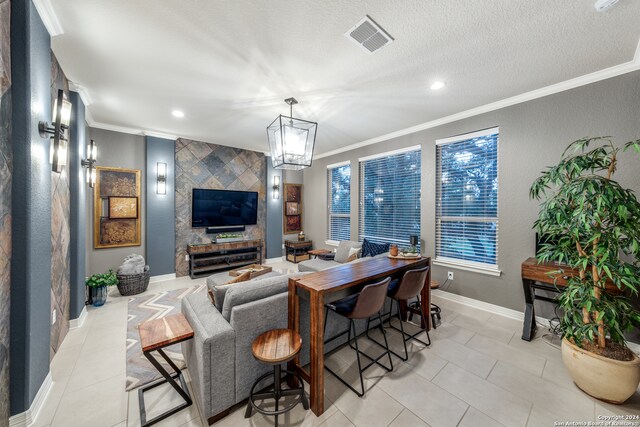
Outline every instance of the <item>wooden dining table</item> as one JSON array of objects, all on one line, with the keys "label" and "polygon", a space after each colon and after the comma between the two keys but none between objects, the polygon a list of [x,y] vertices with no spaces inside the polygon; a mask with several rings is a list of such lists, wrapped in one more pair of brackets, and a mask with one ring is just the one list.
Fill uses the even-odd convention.
[{"label": "wooden dining table", "polygon": [[[310,310],[310,367],[308,373],[300,364],[299,355],[289,362],[289,369],[298,372],[310,386],[310,406],[316,416],[320,416],[324,411],[324,305],[360,290],[364,285],[378,281],[387,277],[400,278],[406,271],[431,265],[431,259],[427,257],[412,259],[394,259],[386,258],[373,258],[355,263],[347,263],[340,266],[299,277],[290,278],[288,284],[288,328],[300,333],[300,297],[309,300]],[[430,331],[430,289],[431,273],[430,268],[421,296],[421,307],[429,324],[423,325]]]}]

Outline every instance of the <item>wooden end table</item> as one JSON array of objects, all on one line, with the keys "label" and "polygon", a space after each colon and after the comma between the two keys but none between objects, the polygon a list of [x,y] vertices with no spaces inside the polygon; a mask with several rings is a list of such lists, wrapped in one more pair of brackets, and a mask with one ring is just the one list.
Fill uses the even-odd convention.
[{"label": "wooden end table", "polygon": [[309,249],[308,254],[315,257],[316,258],[332,253],[332,251],[324,249],[316,249],[314,250],[310,250]]},{"label": "wooden end table", "polygon": [[303,241],[285,240],[286,260],[295,263],[306,260],[310,259],[309,250],[312,250],[313,246],[312,241],[308,240]]},{"label": "wooden end table", "polygon": [[[182,313],[144,322],[139,325],[140,342],[144,355],[164,378],[147,385],[138,389],[141,423],[142,427],[150,426],[174,414],[191,405],[192,401],[185,381],[181,371],[162,349],[167,346],[191,339],[194,335],[193,330]],[[146,419],[146,411],[144,403],[144,392],[167,382],[178,392],[185,402],[176,407],[165,412],[149,420]],[[171,367],[174,372],[170,375],[152,354],[155,350]],[[176,378],[180,380],[180,385],[176,382]]]}]

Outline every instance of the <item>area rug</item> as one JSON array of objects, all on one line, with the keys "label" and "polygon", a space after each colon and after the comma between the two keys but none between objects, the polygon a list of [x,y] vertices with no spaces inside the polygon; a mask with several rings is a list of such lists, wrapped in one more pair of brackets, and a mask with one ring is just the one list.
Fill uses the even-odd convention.
[{"label": "area rug", "polygon": [[[127,344],[126,386],[127,391],[140,387],[162,377],[158,372],[143,355],[139,340],[138,325],[142,322],[160,318],[181,312],[181,299],[192,293],[201,292],[203,298],[207,298],[205,291],[206,283],[199,286],[158,293],[153,295],[134,296],[129,299],[128,306]],[[175,344],[164,349],[165,353],[173,360],[180,369],[186,367],[180,344]],[[158,357],[163,365],[170,372],[170,368],[159,355]]]}]

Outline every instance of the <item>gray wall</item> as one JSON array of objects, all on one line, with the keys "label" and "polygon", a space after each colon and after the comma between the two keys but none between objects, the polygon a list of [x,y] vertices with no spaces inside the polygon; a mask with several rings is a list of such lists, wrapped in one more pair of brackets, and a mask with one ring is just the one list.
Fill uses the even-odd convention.
[{"label": "gray wall", "polygon": [[[500,126],[499,158],[499,266],[503,274],[497,277],[437,266],[433,268],[434,278],[443,283],[448,270],[455,271],[455,280],[448,291],[520,311],[524,306],[520,273],[521,262],[534,254],[534,233],[531,227],[538,213],[538,202],[529,200],[528,193],[530,185],[545,167],[557,163],[563,150],[571,141],[586,136],[613,135],[619,143],[640,137],[640,70],[628,74],[477,116],[380,143],[314,161],[313,166],[304,172],[304,217],[305,231],[318,248],[326,238],[327,215],[326,165],[346,160],[352,161],[352,231],[352,238],[357,239],[359,198],[358,191],[358,158],[364,156],[419,144],[422,146],[422,236],[425,254],[433,256],[435,252],[435,140],[494,126]],[[640,191],[640,176],[637,159],[621,158],[616,178],[624,186]]]},{"label": "gray wall", "polygon": [[141,188],[143,192],[141,199],[140,216],[142,222],[141,227],[141,246],[134,246],[119,248],[94,249],[93,242],[93,196],[87,197],[87,222],[86,241],[88,264],[87,275],[104,272],[111,268],[115,270],[126,256],[135,253],[146,257],[145,242],[145,228],[146,208],[145,204],[146,172],[145,137],[95,128],[90,128],[90,139],[95,139],[98,149],[97,166],[114,167],[141,170]]},{"label": "gray wall", "polygon": [[79,94],[75,92],[70,92],[70,100],[73,106],[71,119],[69,149],[70,154],[68,167],[70,194],[70,296],[69,315],[71,320],[79,317],[84,307],[85,295],[86,235],[86,205],[87,193],[91,194],[86,183],[85,170],[81,164],[82,159],[86,159],[86,146],[88,142],[88,136],[86,132],[85,107]]},{"label": "gray wall", "polygon": [[[152,276],[175,273],[175,140],[171,140],[146,136],[146,192],[145,196],[147,213],[146,220],[146,258]],[[156,193],[157,173],[157,162],[167,163],[166,195],[160,195]]]},{"label": "gray wall", "polygon": [[13,189],[13,214],[12,243],[13,247],[11,292],[10,389],[10,410],[12,415],[23,412],[28,409],[49,370],[50,343],[51,281],[51,167],[49,163],[49,139],[41,138],[38,133],[38,121],[51,121],[51,71],[50,38],[31,0],[14,0],[12,4],[11,23],[11,54],[13,103],[12,107]]},{"label": "gray wall", "polygon": [[[283,210],[282,206],[283,194],[283,170],[274,169],[272,163],[271,157],[266,157],[267,166],[266,183],[266,203],[267,207],[266,218],[266,258],[277,258],[282,256],[283,234]],[[278,199],[273,199],[273,190],[274,176],[280,176],[280,194]]]}]

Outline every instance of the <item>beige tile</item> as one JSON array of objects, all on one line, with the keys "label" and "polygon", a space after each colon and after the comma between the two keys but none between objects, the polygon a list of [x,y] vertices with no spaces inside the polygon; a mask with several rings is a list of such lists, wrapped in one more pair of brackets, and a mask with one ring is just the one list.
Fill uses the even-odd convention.
[{"label": "beige tile", "polygon": [[437,342],[443,339],[449,339],[458,343],[463,344],[467,343],[475,334],[475,332],[469,330],[455,325],[451,323],[447,322],[443,322],[443,324],[436,329],[432,329],[430,332],[430,335],[433,342]]},{"label": "beige tile", "polygon": [[466,413],[461,421],[458,425],[458,427],[499,427],[504,425],[483,413],[473,407],[469,407],[468,411]]},{"label": "beige tile", "polygon": [[379,387],[409,410],[431,426],[455,426],[462,418],[468,407],[466,403],[434,384],[418,375],[413,375],[409,366],[401,366],[397,371],[395,370],[380,381]]},{"label": "beige tile", "polygon": [[572,420],[586,419],[591,420],[594,413],[594,403],[583,394],[579,392],[557,387],[557,385],[513,367],[503,362],[498,363],[487,380],[492,383],[519,396],[544,409],[548,412],[558,417],[565,417]]},{"label": "beige tile", "polygon": [[70,377],[78,359],[78,356],[83,346],[81,343],[74,346],[62,346],[56,354],[51,362],[50,371],[53,381],[58,381],[64,378]]},{"label": "beige tile", "polygon": [[524,426],[530,411],[531,405],[528,401],[456,366],[449,364],[433,379],[434,383],[486,414],[491,414],[491,417],[507,426]]},{"label": "beige tile", "polygon": [[337,409],[347,416],[348,419],[357,426],[387,426],[403,409],[402,405],[388,395],[378,387],[372,387],[367,390],[365,395],[361,398],[333,377],[326,377],[325,381],[328,389],[334,389],[338,391],[331,394],[335,397],[330,397]]},{"label": "beige tile", "polygon": [[597,406],[596,411],[604,412],[608,410],[610,412],[617,415],[640,415],[640,392],[636,391],[636,393],[629,398],[624,404],[618,405],[611,404],[589,397],[588,398],[594,402]]},{"label": "beige tile", "polygon": [[198,417],[198,418],[193,419],[182,425],[179,427],[205,427],[209,425],[205,423]]},{"label": "beige tile", "polygon": [[117,424],[112,427],[127,427],[127,425],[126,421],[124,421],[122,422]]},{"label": "beige tile", "polygon": [[546,358],[552,360],[561,360],[561,355],[560,348],[547,343],[547,341],[541,338],[537,338],[531,341],[526,341],[521,338],[521,333],[516,333],[509,342],[510,346],[516,349],[532,353]]},{"label": "beige tile", "polygon": [[544,357],[534,355],[530,352],[515,349],[507,344],[499,342],[481,335],[475,335],[470,341],[466,343],[466,346],[496,359],[510,364],[518,368],[537,376],[541,376],[546,362]]},{"label": "beige tile", "polygon": [[417,416],[407,409],[404,409],[393,421],[388,427],[431,427]]},{"label": "beige tile", "polygon": [[447,339],[443,339],[438,342],[433,344],[430,348],[424,351],[432,352],[439,357],[467,370],[472,373],[481,377],[486,378],[496,362],[495,358],[483,354],[456,342]]},{"label": "beige tile", "polygon": [[569,390],[576,391],[578,390],[571,377],[560,358],[556,359],[547,359],[543,373],[542,378],[555,384],[563,387]]},{"label": "beige tile", "polygon": [[[536,405],[534,405],[531,412],[527,423],[527,427],[555,426],[557,422],[564,421],[568,420],[565,418],[559,418]],[[583,419],[578,420],[570,420],[573,421],[586,421]]]},{"label": "beige tile", "polygon": [[414,372],[429,380],[433,379],[448,362],[434,354],[434,352],[425,350],[415,354],[405,363],[412,367],[412,372]]},{"label": "beige tile", "polygon": [[70,377],[68,387],[73,390],[79,390],[115,376],[121,376],[124,381],[126,368],[125,355],[125,351],[124,347],[111,350],[94,350],[83,346]]},{"label": "beige tile", "polygon": [[478,322],[483,323],[487,321],[492,315],[490,312],[472,307],[467,305],[444,299],[445,298],[440,298],[437,304],[442,308],[446,308],[458,314],[477,319]]},{"label": "beige tile", "polygon": [[321,424],[318,426],[327,427],[353,427],[354,425],[342,412],[336,411],[332,416]]},{"label": "beige tile", "polygon": [[125,379],[123,375],[119,375],[113,378],[94,384],[81,390],[71,389],[64,393],[54,417],[51,427],[87,426],[98,427],[110,427],[126,420],[127,394],[123,392],[125,385]]},{"label": "beige tile", "polygon": [[48,425],[52,422],[59,405],[67,389],[69,377],[68,376],[53,380],[52,387],[37,417],[34,421],[34,427],[38,427]]},{"label": "beige tile", "polygon": [[89,332],[90,324],[85,323],[84,327],[69,330],[69,331],[65,337],[62,344],[61,344],[59,352],[69,347],[73,347],[82,346]]},{"label": "beige tile", "polygon": [[452,324],[459,326],[472,331],[476,333],[508,344],[515,332],[512,328],[504,326],[500,324],[493,323],[489,320],[482,321],[470,316],[462,314],[452,321]]},{"label": "beige tile", "polygon": [[[151,419],[185,402],[180,395],[172,388],[170,384],[164,384],[144,392],[145,407],[147,420]],[[196,404],[192,405],[153,425],[160,427],[180,426],[194,419],[200,419]],[[141,425],[139,400],[138,395],[138,389],[128,392],[128,416],[127,418],[129,427],[138,427]],[[193,396],[191,388],[189,393]],[[190,388],[188,381],[186,385]]]}]

